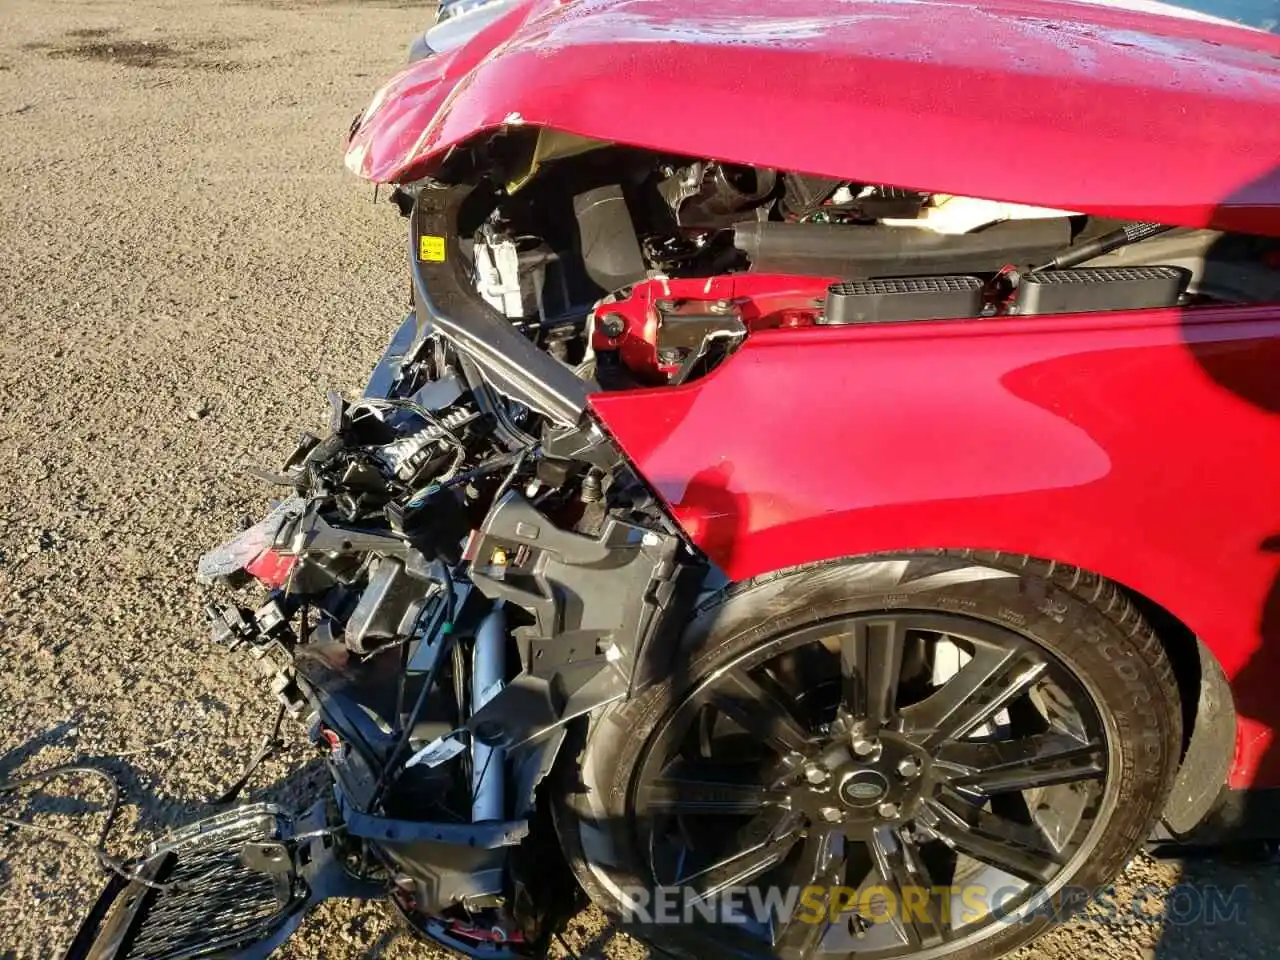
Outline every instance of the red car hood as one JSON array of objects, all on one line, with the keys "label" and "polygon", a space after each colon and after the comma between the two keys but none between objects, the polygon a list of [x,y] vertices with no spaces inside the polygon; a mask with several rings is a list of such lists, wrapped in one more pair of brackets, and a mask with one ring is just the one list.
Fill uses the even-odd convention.
[{"label": "red car hood", "polygon": [[487,130],[518,124],[546,126],[600,140],[841,178],[1173,224],[1280,233],[1280,38],[1240,27],[1071,0],[615,0],[529,0],[455,52],[416,63],[385,86],[365,112],[348,148],[347,166],[368,179],[391,183],[424,176],[453,147]]}]

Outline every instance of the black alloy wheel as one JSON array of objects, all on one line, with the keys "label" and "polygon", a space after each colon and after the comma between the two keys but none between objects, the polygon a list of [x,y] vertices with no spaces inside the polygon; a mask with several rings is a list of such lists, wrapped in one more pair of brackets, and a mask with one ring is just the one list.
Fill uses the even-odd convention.
[{"label": "black alloy wheel", "polygon": [[[562,809],[559,828],[580,880],[596,902],[668,949],[781,957],[919,958],[1000,956],[1082,903],[1078,892],[1111,878],[1147,832],[1171,781],[1180,742],[1178,703],[1167,661],[1147,626],[1113,585],[1069,568],[1049,568],[1058,578],[1029,577],[1024,557],[997,566],[951,555],[905,555],[801,570],[742,587],[703,610],[689,633],[689,670],[596,720],[582,765],[580,789]],[[650,890],[649,909],[627,914],[619,898]],[[667,916],[657,916],[657,891],[666,891]]]},{"label": "black alloy wheel", "polygon": [[[641,762],[632,807],[656,882],[710,900],[731,886],[824,887],[821,922],[800,922],[795,915],[775,917],[760,932],[781,955],[854,954],[884,957],[907,955],[964,936],[974,900],[953,911],[950,890],[986,890],[982,922],[996,923],[1053,880],[1086,843],[1106,795],[1106,738],[1099,715],[1081,687],[1052,656],[1005,628],[958,616],[895,612],[839,618],[779,637],[732,662],[689,693],[652,739]],[[856,909],[832,911],[831,890],[880,888],[884,903],[861,901]],[[942,658],[960,667],[938,684],[917,672]],[[913,667],[918,676],[903,681],[903,666]]]}]

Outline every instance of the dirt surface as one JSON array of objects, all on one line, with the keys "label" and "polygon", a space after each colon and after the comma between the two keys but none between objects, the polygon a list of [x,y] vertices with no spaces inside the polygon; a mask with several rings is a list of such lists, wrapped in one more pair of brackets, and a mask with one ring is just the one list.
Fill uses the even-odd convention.
[{"label": "dirt surface", "polygon": [[[0,778],[75,760],[100,764],[118,776],[126,800],[112,846],[124,854],[182,820],[202,813],[260,742],[273,708],[243,662],[206,643],[192,571],[198,554],[266,505],[270,492],[243,472],[247,465],[276,465],[298,427],[318,426],[326,387],[356,391],[404,309],[403,228],[390,207],[342,170],[340,142],[349,122],[428,18],[428,3],[175,0],[4,0],[0,59],[0,529]],[[1280,895],[1273,866],[1194,862],[1184,867],[1141,858],[1122,880],[1120,922],[1077,923],[1056,932],[1025,955],[1045,958],[1269,956],[1276,945]],[[54,844],[0,833],[0,958],[46,958],[64,948],[103,881],[90,856]],[[406,937],[382,908],[335,902],[318,911],[279,955],[292,958],[427,957],[432,951]],[[1159,895],[1148,905],[1153,922],[1125,922],[1130,894],[1144,884],[1166,887],[1181,878],[1247,888],[1243,921],[1213,926],[1163,922]],[[80,780],[9,798],[0,811],[89,834],[101,824],[102,795]],[[299,730],[291,728],[286,752],[260,770],[250,796],[287,800],[304,795],[317,768]],[[571,925],[566,937],[578,952],[638,956],[644,951],[587,913]]]}]

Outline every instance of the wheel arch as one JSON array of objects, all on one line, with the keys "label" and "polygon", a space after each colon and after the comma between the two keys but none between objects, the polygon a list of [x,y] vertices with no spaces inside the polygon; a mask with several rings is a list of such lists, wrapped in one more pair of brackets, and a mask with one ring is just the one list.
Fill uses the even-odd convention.
[{"label": "wheel arch", "polygon": [[[834,610],[847,608],[874,613],[883,607],[911,610],[913,588],[932,591],[958,584],[975,587],[974,581],[992,580],[999,593],[984,606],[955,606],[955,613],[973,609],[983,619],[1017,624],[1019,615],[1042,630],[1059,613],[1057,591],[1024,590],[1012,574],[1052,571],[1063,591],[1111,621],[1124,636],[1135,638],[1131,652],[1152,666],[1142,686],[1160,695],[1144,702],[1164,704],[1154,722],[1129,727],[1133,730],[1152,731],[1177,713],[1175,681],[1168,663],[1159,666],[1156,639],[1125,594],[1110,580],[1080,574],[1068,567],[1014,555],[982,554],[975,551],[908,550],[865,554],[791,566],[745,580],[712,584],[694,612],[679,652],[700,653],[700,663],[691,663],[687,681],[670,680],[643,691],[650,700],[613,704],[591,719],[593,730],[584,747],[563,758],[565,792],[557,806],[565,848],[585,889],[598,903],[616,901],[625,887],[645,880],[611,840],[632,785],[626,770],[663,709],[663,688],[677,690],[695,678],[713,675],[733,654],[772,632],[820,622]],[[1159,788],[1147,790],[1150,797],[1164,796],[1176,770],[1180,744],[1174,727],[1168,725]],[[1161,808],[1152,801],[1139,824],[1129,824],[1118,864],[1148,835],[1149,825]],[[845,566],[863,567],[852,578],[839,575]],[[1096,633],[1081,626],[1073,642]],[[1156,784],[1149,770],[1138,782]],[[803,608],[825,598],[825,607]],[[985,566],[1001,571],[994,576],[980,569]],[[1129,755],[1150,757],[1150,750]],[[975,598],[972,590],[958,597]],[[939,609],[951,609],[945,599]]]},{"label": "wheel arch", "polygon": [[936,554],[960,556],[1001,567],[1015,566],[1025,573],[1051,578],[1068,570],[1114,582],[1150,624],[1173,668],[1183,721],[1182,753],[1176,779],[1161,821],[1167,835],[1177,838],[1189,834],[1215,809],[1229,785],[1238,731],[1236,703],[1226,673],[1217,656],[1184,620],[1159,601],[1121,581],[1081,565],[1055,559],[1007,552],[960,548],[880,551],[833,558],[813,563],[786,566],[742,581],[727,581],[698,604],[698,612],[715,605],[729,595],[764,580],[784,576],[808,568],[836,566],[881,557],[906,554]]},{"label": "wheel arch", "polygon": [[1280,701],[1273,692],[1280,669],[1280,456],[1280,421],[1272,407],[1245,403],[1222,383],[1266,384],[1278,327],[1274,315],[1167,314],[1138,317],[1103,314],[996,328],[931,321],[753,334],[730,360],[699,381],[665,390],[620,391],[592,396],[592,409],[690,538],[735,581],[810,561],[908,549],[973,548],[1046,558],[1096,572],[1161,606],[1203,641],[1230,681],[1238,725],[1229,779],[1232,789],[1280,787]]},{"label": "wheel arch", "polygon": [[1228,786],[1237,734],[1237,711],[1231,688],[1221,664],[1205,643],[1176,615],[1154,600],[1120,583],[1122,589],[1151,625],[1172,665],[1181,703],[1183,722],[1183,749],[1177,776],[1162,818],[1163,827],[1175,838],[1189,835],[1216,807]]}]

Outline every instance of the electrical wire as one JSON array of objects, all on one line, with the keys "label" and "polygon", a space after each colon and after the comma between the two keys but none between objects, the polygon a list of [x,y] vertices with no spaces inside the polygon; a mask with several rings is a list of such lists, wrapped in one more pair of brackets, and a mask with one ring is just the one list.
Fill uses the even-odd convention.
[{"label": "electrical wire", "polygon": [[526,448],[518,453],[509,471],[498,488],[493,498],[493,503],[498,503],[513,484],[516,477],[523,466],[530,451]]},{"label": "electrical wire", "polygon": [[446,607],[445,617],[441,630],[443,646],[433,661],[408,717],[392,750],[378,777],[369,805],[370,812],[376,810],[386,791],[392,784],[399,772],[399,761],[408,745],[414,727],[430,692],[435,687],[445,662],[449,659],[455,639],[453,628],[456,611],[453,578],[447,564],[437,561],[445,587]]},{"label": "electrical wire", "polygon": [[[438,438],[453,450],[453,458],[448,467],[435,478],[434,483],[439,484],[451,481],[465,462],[468,452],[466,445],[460,437],[438,414],[419,403],[410,399],[365,398],[352,405],[349,415],[352,423],[366,415],[372,415],[381,419],[380,414],[393,410],[407,410],[424,420],[442,435]],[[369,452],[377,451],[381,445],[373,444],[356,448]]]},{"label": "electrical wire", "polygon": [[434,482],[413,492],[406,502],[411,506],[419,506],[435,493],[442,489],[457,487],[475,478],[489,474],[509,465],[514,464],[508,480],[499,489],[504,493],[518,469],[530,455],[537,455],[539,448],[530,448],[523,449],[496,457],[468,471],[442,482]]},{"label": "electrical wire", "polygon": [[[464,718],[462,714],[463,705],[466,701],[466,679],[467,673],[464,653],[461,644],[455,644],[452,651],[453,661],[454,696],[458,711],[456,717],[461,729],[465,730]],[[465,782],[471,781],[473,771],[472,756],[472,751],[466,750],[460,754]]]},{"label": "electrical wire", "polygon": [[240,777],[218,796],[208,802],[215,807],[229,804],[237,798],[247,785],[253,774],[264,761],[274,755],[285,744],[279,734],[286,712],[286,705],[282,702],[276,712],[272,726],[259,749],[249,760]]},{"label": "electrical wire", "polygon": [[12,817],[0,815],[0,823],[15,829],[36,833],[69,846],[80,847],[90,851],[104,869],[118,875],[126,880],[160,892],[189,888],[190,881],[167,883],[153,881],[139,876],[140,869],[131,869],[125,862],[107,853],[106,842],[118,814],[121,802],[119,784],[109,772],[93,766],[68,764],[58,766],[26,776],[0,781],[0,794],[14,793],[24,787],[68,776],[79,775],[95,777],[107,785],[110,793],[106,819],[96,838],[88,839],[71,831],[48,827]]},{"label": "electrical wire", "polygon": [[580,960],[579,954],[572,948],[562,934],[558,931],[555,931],[554,936],[572,960]]},{"label": "electrical wire", "polygon": [[352,405],[349,416],[353,422],[362,415],[383,413],[395,410],[406,410],[417,415],[441,432],[442,438],[456,449],[465,451],[465,445],[456,432],[446,424],[438,414],[419,403],[410,399],[396,399],[365,398]]},{"label": "electrical wire", "polygon": [[[410,642],[415,638],[417,627],[422,615],[420,614],[406,641],[402,646],[399,671],[397,681],[395,713],[394,715],[397,725],[404,711],[408,668],[410,661]],[[371,653],[364,659],[368,659],[376,654]]]},{"label": "electrical wire", "polygon": [[465,445],[456,432],[445,423],[443,419],[434,412],[413,400],[404,400],[398,402],[435,427],[456,447],[465,452]]},{"label": "electrical wire", "polygon": [[[473,809],[491,761],[492,761],[494,754],[498,751],[490,750],[485,758],[485,762],[481,769],[478,777],[474,783],[470,801]],[[472,736],[474,740],[474,732]]]}]

